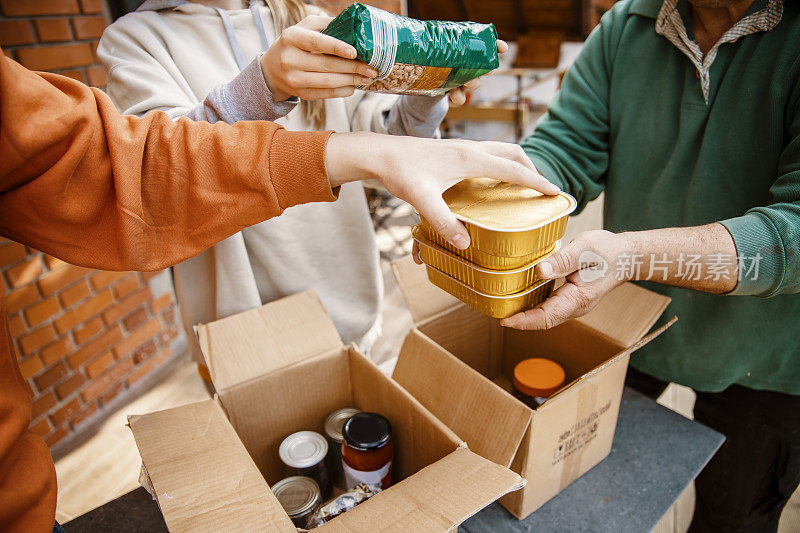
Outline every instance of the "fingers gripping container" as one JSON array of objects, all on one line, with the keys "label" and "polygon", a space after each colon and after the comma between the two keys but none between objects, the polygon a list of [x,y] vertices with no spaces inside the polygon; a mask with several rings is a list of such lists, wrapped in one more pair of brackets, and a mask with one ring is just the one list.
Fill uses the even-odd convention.
[{"label": "fingers gripping container", "polygon": [[368,91],[401,94],[426,95],[432,96],[441,95],[497,68],[499,61],[496,44],[497,34],[494,25],[469,22],[423,21],[401,16],[370,6],[354,3],[337,16],[323,32],[350,44],[356,49],[358,59],[367,63],[378,71],[378,77],[369,85],[361,88]]},{"label": "fingers gripping container", "polygon": [[424,235],[423,229],[417,226],[412,229],[412,234],[419,246],[420,259],[426,264],[485,294],[493,296],[504,296],[519,292],[536,284],[539,280],[535,273],[535,266],[560,248],[560,241],[557,241],[546,255],[517,269],[509,270],[494,270],[482,268],[431,242]]},{"label": "fingers gripping container", "polygon": [[483,314],[499,319],[506,318],[520,312],[537,306],[546,300],[552,292],[554,284],[554,280],[540,282],[517,293],[501,296],[488,295],[469,286],[429,265],[426,265],[428,279],[434,284]]},{"label": "fingers gripping container", "polygon": [[577,208],[577,201],[564,191],[555,196],[545,196],[535,190],[486,178],[469,178],[445,191],[443,197],[457,218],[464,224],[470,236],[471,244],[466,250],[459,250],[438,234],[425,219],[421,218],[421,226],[428,240],[483,268],[498,270],[517,269],[552,252],[556,242],[565,235],[569,215]]}]

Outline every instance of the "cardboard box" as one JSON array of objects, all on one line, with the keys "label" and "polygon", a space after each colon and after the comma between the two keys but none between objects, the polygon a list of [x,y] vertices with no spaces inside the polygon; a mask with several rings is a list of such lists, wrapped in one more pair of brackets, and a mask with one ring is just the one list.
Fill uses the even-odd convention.
[{"label": "cardboard box", "polygon": [[[519,519],[526,517],[607,456],[611,449],[630,354],[660,334],[677,319],[645,337],[670,302],[668,298],[631,284],[622,285],[607,295],[591,313],[547,331],[522,331],[500,327],[498,321],[477,312],[427,282],[424,268],[405,258],[394,263],[393,268],[415,323],[402,348],[392,377],[468,444],[471,450],[496,463],[507,466],[527,479],[526,488],[501,499],[501,503]],[[539,356],[549,357],[565,368],[567,385],[534,411],[511,395],[513,368],[522,359]]]},{"label": "cardboard box", "polygon": [[392,424],[395,453],[392,476],[397,484],[321,527],[318,531],[447,531],[504,494],[523,486],[522,477],[464,448],[462,441],[401,387],[384,375],[354,347],[345,347],[315,293],[308,291],[196,328],[219,398],[128,419],[151,485],[170,531],[262,531],[295,532],[295,528],[268,487],[284,477],[278,454],[279,443],[289,434],[306,429],[322,432],[325,416],[338,408],[350,406],[383,414]]}]

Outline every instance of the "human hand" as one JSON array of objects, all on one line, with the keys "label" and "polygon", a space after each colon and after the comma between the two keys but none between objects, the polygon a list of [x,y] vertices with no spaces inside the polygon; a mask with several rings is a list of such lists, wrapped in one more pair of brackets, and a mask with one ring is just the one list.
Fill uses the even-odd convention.
[{"label": "human hand", "polygon": [[330,182],[334,187],[356,179],[378,179],[389,192],[411,204],[431,225],[433,229],[459,249],[469,247],[470,239],[465,228],[450,210],[442,197],[443,192],[463,179],[470,177],[486,177],[522,185],[550,195],[559,193],[559,188],[540,175],[528,157],[519,145],[497,142],[483,142],[443,139],[425,139],[360,132],[356,133],[333,134],[328,142],[326,153],[326,164]]},{"label": "human hand", "polygon": [[356,50],[350,45],[336,38],[320,33],[333,19],[327,16],[312,15],[305,18],[295,25],[285,29],[278,38],[261,57],[260,61],[263,75],[275,101],[283,101],[293,96],[306,100],[313,100],[351,96],[357,86],[369,85],[377,75],[377,71],[365,63],[356,59]]},{"label": "human hand", "polygon": [[[457,88],[451,90],[448,94],[450,104],[458,106],[466,104],[467,92],[474,91],[480,88],[482,75],[481,78],[476,78]],[[508,50],[508,44],[502,40],[497,40],[497,48],[498,54],[505,54]]]},{"label": "human hand", "polygon": [[555,290],[549,298],[537,307],[517,314],[502,320],[500,325],[517,329],[532,330],[550,329],[570,319],[584,315],[594,308],[603,296],[627,280],[616,273],[610,266],[617,264],[617,259],[631,247],[625,233],[617,234],[602,230],[582,232],[571,242],[535,267],[536,274],[541,279],[567,278],[565,284]]}]

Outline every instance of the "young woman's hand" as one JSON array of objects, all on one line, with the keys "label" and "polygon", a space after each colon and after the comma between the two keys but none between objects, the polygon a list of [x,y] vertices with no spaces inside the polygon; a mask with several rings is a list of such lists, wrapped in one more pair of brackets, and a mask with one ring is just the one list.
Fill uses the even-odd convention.
[{"label": "young woman's hand", "polygon": [[[466,103],[467,93],[468,92],[477,90],[481,84],[481,78],[476,78],[459,87],[452,90],[448,93],[450,104],[457,106],[462,105]],[[498,54],[505,54],[508,50],[508,44],[502,40],[497,40],[497,48]]]},{"label": "young woman's hand", "polygon": [[461,140],[427,139],[361,132],[353,133],[333,134],[328,142],[326,152],[326,165],[331,185],[335,187],[343,183],[360,179],[378,179],[389,192],[411,204],[432,226],[437,232],[459,249],[468,248],[470,241],[469,234],[448,207],[442,197],[443,192],[463,179],[471,177],[486,177],[530,187],[546,194],[558,194],[559,188],[540,175],[519,145],[497,142],[481,142]]},{"label": "young woman's hand", "polygon": [[320,33],[334,19],[321,15],[310,15],[295,25],[285,29],[278,38],[261,57],[261,67],[266,81],[275,101],[283,101],[293,96],[306,100],[314,100],[349,96],[353,94],[356,86],[369,85],[378,72],[367,64],[356,59],[356,50],[348,44],[333,37]]}]

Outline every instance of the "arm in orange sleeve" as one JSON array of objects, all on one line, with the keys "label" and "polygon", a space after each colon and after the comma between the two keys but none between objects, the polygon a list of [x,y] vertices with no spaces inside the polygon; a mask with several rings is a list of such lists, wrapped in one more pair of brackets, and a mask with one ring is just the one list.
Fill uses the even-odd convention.
[{"label": "arm in orange sleeve", "polygon": [[0,53],[0,234],[75,264],[110,270],[156,270],[192,256],[243,228],[280,214],[286,208],[300,203],[335,200],[325,169],[324,150],[330,132],[290,132],[270,122],[241,122],[234,125],[194,122],[184,119],[174,122],[165,114],[156,111],[141,118],[120,116],[106,94],[63,76],[30,72]]}]

